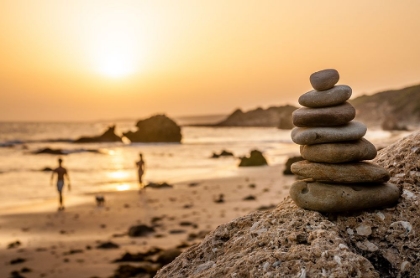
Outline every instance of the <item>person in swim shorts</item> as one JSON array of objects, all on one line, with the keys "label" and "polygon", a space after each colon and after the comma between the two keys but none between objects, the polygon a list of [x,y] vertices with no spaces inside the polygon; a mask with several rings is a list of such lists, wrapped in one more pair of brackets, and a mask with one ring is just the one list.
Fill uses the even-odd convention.
[{"label": "person in swim shorts", "polygon": [[51,186],[55,173],[57,176],[57,181],[56,186],[57,184],[57,190],[59,194],[59,206],[58,210],[64,210],[62,192],[63,189],[65,184],[64,179],[64,177],[66,177],[68,184],[68,188],[70,192],[71,188],[69,176],[66,168],[62,167],[62,162],[64,161],[60,158],[59,157],[58,162],[59,166],[55,169],[53,171],[51,177]]}]

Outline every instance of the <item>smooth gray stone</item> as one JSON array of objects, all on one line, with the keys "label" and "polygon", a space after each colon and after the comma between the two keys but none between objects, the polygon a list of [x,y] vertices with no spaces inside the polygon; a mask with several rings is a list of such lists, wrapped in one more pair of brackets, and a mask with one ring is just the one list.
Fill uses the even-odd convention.
[{"label": "smooth gray stone", "polygon": [[303,145],[307,145],[323,143],[329,143],[346,141],[357,140],[361,138],[366,134],[367,128],[363,123],[357,121],[353,121],[345,125],[334,127],[298,127],[293,129],[291,133],[291,137],[293,141],[297,144]]},{"label": "smooth gray stone", "polygon": [[357,211],[385,207],[393,205],[397,202],[401,194],[400,190],[396,185],[389,183],[377,184],[372,186],[352,185],[334,185],[315,182],[297,181],[290,187],[290,195],[293,201],[301,208],[322,212],[338,212]]},{"label": "smooth gray stone", "polygon": [[316,108],[334,106],[341,104],[345,102],[350,98],[352,94],[352,90],[349,86],[345,85],[338,85],[328,90],[322,91],[312,90],[300,96],[298,102],[303,106],[312,108]]},{"label": "smooth gray stone", "polygon": [[311,74],[310,78],[310,82],[312,86],[315,90],[321,91],[330,89],[338,82],[339,78],[339,74],[337,70],[333,69],[325,69]]},{"label": "smooth gray stone", "polygon": [[294,125],[300,127],[315,127],[338,126],[343,125],[349,122],[354,119],[356,113],[354,107],[350,103],[346,102],[340,105],[328,107],[320,108],[308,108],[304,107],[296,110],[292,113],[292,120]]},{"label": "smooth gray stone", "polygon": [[370,142],[363,138],[356,141],[339,142],[309,145],[304,145],[300,147],[300,152],[303,158],[312,162],[331,163],[337,163],[352,162],[364,160],[370,160],[376,157],[377,152],[375,146]]},{"label": "smooth gray stone", "polygon": [[347,184],[368,183],[380,183],[388,181],[390,178],[388,171],[384,168],[375,164],[367,162],[361,162],[337,164],[332,164],[312,162],[306,160],[294,163],[293,163],[290,170],[296,175],[306,178],[311,178],[317,181],[329,183],[343,183]]}]

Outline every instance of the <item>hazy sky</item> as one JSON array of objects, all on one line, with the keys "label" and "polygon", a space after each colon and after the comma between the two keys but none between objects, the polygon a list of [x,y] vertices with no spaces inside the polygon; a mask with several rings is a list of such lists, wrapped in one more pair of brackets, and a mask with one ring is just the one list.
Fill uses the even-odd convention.
[{"label": "hazy sky", "polygon": [[355,96],[393,88],[399,88],[420,83],[420,0],[372,0],[262,1],[226,0],[196,1],[121,1],[0,0],[0,121],[17,120],[88,120],[122,118],[141,118],[164,112],[171,116],[202,114],[230,113],[236,108],[248,109],[289,103],[297,105],[297,98],[310,89],[309,76],[312,72],[326,68],[336,68],[341,74],[340,83],[351,86]]}]

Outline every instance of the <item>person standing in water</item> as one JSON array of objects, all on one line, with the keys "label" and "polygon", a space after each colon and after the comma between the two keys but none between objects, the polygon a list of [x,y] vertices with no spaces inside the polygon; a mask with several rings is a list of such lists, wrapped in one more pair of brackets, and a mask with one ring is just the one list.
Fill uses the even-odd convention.
[{"label": "person standing in water", "polygon": [[143,159],[142,153],[139,154],[140,160],[136,162],[136,165],[138,169],[138,175],[139,185],[139,189],[141,192],[144,187],[144,185],[142,179],[143,176],[145,171],[145,163]]},{"label": "person standing in water", "polygon": [[64,210],[62,192],[64,185],[64,177],[66,177],[68,184],[68,188],[70,192],[71,188],[69,176],[66,168],[62,167],[62,162],[64,161],[60,158],[59,157],[58,162],[59,166],[55,169],[53,171],[51,177],[51,186],[55,173],[57,176],[57,184],[56,182],[58,192],[59,194],[59,206],[58,210]]}]

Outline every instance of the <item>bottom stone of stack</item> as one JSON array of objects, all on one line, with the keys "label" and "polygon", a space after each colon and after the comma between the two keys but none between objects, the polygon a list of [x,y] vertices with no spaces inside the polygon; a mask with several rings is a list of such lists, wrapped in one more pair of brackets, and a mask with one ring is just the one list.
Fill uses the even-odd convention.
[{"label": "bottom stone of stack", "polygon": [[397,202],[401,194],[400,190],[396,185],[389,183],[385,183],[366,186],[354,184],[353,185],[328,184],[317,182],[313,182],[304,180],[294,182],[290,190],[290,195],[294,202],[301,208],[322,212],[342,212],[363,210],[391,206]]}]

